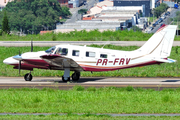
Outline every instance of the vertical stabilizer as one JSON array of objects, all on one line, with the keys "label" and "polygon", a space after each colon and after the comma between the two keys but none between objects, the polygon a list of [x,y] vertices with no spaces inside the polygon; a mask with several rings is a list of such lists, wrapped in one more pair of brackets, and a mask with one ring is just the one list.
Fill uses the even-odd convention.
[{"label": "vertical stabilizer", "polygon": [[177,26],[175,25],[167,25],[169,26],[164,26],[164,27],[159,29],[143,46],[136,51],[142,52],[145,56],[146,53],[146,55],[151,54],[156,56],[167,57],[170,55],[172,46],[176,31]]}]

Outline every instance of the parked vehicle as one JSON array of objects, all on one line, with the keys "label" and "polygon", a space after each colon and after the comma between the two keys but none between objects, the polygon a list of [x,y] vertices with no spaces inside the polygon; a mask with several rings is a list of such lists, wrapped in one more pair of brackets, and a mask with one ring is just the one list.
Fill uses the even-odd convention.
[{"label": "parked vehicle", "polygon": [[145,30],[146,33],[150,33],[153,29],[153,27],[150,27]]},{"label": "parked vehicle", "polygon": [[169,11],[164,14],[166,15],[170,15],[170,12]]},{"label": "parked vehicle", "polygon": [[154,24],[158,25],[159,23],[157,20]]},{"label": "parked vehicle", "polygon": [[177,9],[178,9],[178,4],[174,4],[174,8]]},{"label": "parked vehicle", "polygon": [[160,23],[164,20],[161,18],[160,18],[158,19],[158,23]]},{"label": "parked vehicle", "polygon": [[156,25],[155,23],[151,26],[153,26],[153,28],[157,26]]},{"label": "parked vehicle", "polygon": [[153,27],[149,27],[149,28],[152,32],[153,28]]},{"label": "parked vehicle", "polygon": [[164,14],[160,17],[164,20],[166,17],[166,15]]}]

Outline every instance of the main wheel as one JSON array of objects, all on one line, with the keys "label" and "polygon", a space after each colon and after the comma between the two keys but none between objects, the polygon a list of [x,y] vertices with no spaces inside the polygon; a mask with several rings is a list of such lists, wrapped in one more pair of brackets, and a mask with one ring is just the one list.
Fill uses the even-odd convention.
[{"label": "main wheel", "polygon": [[25,81],[31,81],[33,77],[31,74],[27,73],[27,75],[26,73],[24,77]]},{"label": "main wheel", "polygon": [[72,80],[74,81],[78,81],[80,77],[80,72],[76,72],[72,74]]},{"label": "main wheel", "polygon": [[70,77],[69,76],[67,80],[66,81],[63,75],[62,77],[62,81],[65,82],[70,81]]}]

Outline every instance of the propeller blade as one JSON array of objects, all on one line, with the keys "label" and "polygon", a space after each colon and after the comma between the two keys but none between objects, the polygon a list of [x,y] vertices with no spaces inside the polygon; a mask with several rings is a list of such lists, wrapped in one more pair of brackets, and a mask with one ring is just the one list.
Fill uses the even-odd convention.
[{"label": "propeller blade", "polygon": [[20,76],[21,65],[21,61],[20,59],[18,68],[19,70],[19,74]]},{"label": "propeller blade", "polygon": [[21,56],[20,49],[19,51],[19,56]]},{"label": "propeller blade", "polygon": [[33,52],[33,42],[31,38],[31,52]]}]

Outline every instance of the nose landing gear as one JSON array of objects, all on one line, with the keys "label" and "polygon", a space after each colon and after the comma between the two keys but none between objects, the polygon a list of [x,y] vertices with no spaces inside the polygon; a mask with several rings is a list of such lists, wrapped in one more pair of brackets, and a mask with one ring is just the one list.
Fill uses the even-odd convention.
[{"label": "nose landing gear", "polygon": [[24,77],[25,81],[31,81],[33,77],[31,74],[31,70],[30,73],[25,74]]}]

